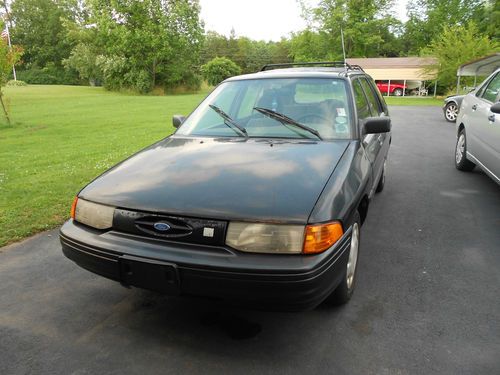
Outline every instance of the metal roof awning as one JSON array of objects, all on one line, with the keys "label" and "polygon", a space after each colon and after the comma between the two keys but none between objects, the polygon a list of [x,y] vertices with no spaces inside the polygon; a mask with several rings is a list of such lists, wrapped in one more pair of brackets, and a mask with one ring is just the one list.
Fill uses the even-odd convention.
[{"label": "metal roof awning", "polygon": [[495,71],[496,69],[500,68],[500,53],[495,53],[463,64],[458,68],[457,72],[457,76],[485,76],[489,75]]},{"label": "metal roof awning", "polygon": [[427,68],[437,64],[437,60],[432,57],[392,57],[390,58],[347,58],[346,61],[350,64],[355,64],[361,66],[374,80],[412,80],[419,81],[436,79],[437,75],[437,71],[431,71]]}]

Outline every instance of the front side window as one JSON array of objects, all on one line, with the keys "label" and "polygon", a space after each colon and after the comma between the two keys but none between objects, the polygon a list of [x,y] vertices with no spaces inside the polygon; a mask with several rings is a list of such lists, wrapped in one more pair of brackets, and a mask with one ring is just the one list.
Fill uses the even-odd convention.
[{"label": "front side window", "polygon": [[[352,137],[351,117],[345,81],[341,79],[321,78],[285,78],[273,79],[264,79],[229,81],[218,86],[200,105],[177,131],[177,135],[209,136],[222,137],[245,136],[244,132],[250,137],[305,138],[318,139],[315,132],[323,139],[348,139]],[[287,122],[286,118],[313,130],[313,132]]]},{"label": "front side window", "polygon": [[361,83],[367,98],[369,107],[370,109],[371,115],[375,117],[380,116],[380,115],[383,111],[380,107],[379,101],[378,100],[375,94],[371,88],[369,83],[368,82],[365,78],[360,79]]},{"label": "front side window", "polygon": [[481,95],[483,99],[485,99],[491,102],[495,102],[499,92],[500,88],[500,73],[493,78],[485,88]]},{"label": "front side window", "polygon": [[356,79],[353,83],[353,88],[356,106],[358,114],[358,119],[364,119],[371,116],[371,111],[367,100],[363,90],[359,79]]}]

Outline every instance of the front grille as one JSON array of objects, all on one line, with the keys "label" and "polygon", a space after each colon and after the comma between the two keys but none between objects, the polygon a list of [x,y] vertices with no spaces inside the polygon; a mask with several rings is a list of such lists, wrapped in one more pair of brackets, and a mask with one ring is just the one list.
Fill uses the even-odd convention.
[{"label": "front grille", "polygon": [[114,214],[113,223],[113,230],[172,241],[188,243],[210,245],[223,245],[225,237],[227,224],[225,221],[167,215],[142,212],[122,209],[116,209]]}]

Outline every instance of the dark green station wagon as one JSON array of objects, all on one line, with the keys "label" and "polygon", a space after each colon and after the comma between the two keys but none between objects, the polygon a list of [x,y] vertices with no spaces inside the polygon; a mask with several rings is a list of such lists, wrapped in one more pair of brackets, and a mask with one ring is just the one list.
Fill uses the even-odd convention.
[{"label": "dark green station wagon", "polygon": [[158,291],[166,294],[215,298],[259,309],[288,310],[312,309],[321,303],[345,303],[351,298],[355,284],[360,242],[360,231],[375,193],[382,191],[385,182],[386,162],[391,141],[391,125],[387,107],[372,79],[359,67],[337,62],[267,65],[258,73],[233,77],[224,81],[209,94],[189,116],[173,116],[176,132],[121,162],[94,180],[79,192],[73,204],[71,219],[61,228],[60,237],[64,254],[83,268],[126,285]]}]

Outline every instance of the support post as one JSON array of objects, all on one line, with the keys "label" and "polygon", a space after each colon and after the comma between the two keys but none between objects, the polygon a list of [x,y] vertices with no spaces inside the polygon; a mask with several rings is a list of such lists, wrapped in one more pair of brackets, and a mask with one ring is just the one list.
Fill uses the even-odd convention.
[{"label": "support post", "polygon": [[403,96],[404,98],[405,94],[406,89],[405,91],[406,85],[406,78],[404,81],[403,87],[404,85],[403,90]]},{"label": "support post", "polygon": [[457,84],[457,88],[456,92],[457,96],[459,94],[460,82],[460,77],[462,76],[458,75]]},{"label": "support post", "polygon": [[389,78],[388,82],[387,97],[391,96],[390,95],[390,85],[391,81]]},{"label": "support post", "polygon": [[437,85],[437,78],[435,81],[434,88],[433,97],[436,97]]}]

